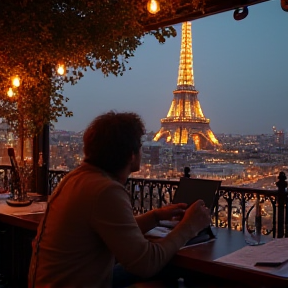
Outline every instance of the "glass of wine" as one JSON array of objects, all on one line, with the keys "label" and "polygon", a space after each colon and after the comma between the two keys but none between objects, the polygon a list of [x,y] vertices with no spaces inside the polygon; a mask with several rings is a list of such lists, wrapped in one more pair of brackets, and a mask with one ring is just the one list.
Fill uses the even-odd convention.
[{"label": "glass of wine", "polygon": [[262,204],[260,200],[260,196],[258,194],[257,196],[253,205],[252,205],[248,202],[246,202],[246,214],[244,231],[245,235],[245,241],[248,245],[255,246],[264,244],[265,242],[263,238],[262,231]]}]

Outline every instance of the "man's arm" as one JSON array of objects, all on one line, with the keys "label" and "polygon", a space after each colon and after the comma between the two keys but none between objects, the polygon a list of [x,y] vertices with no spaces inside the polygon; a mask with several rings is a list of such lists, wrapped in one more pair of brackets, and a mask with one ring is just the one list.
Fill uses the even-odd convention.
[{"label": "man's arm", "polygon": [[157,216],[155,212],[157,210],[152,210],[137,216],[135,216],[135,219],[139,227],[143,234],[154,228],[158,225],[159,221],[159,219],[157,219]]},{"label": "man's arm", "polygon": [[137,223],[143,234],[144,234],[158,225],[160,220],[171,220],[175,217],[179,219],[183,217],[185,209],[187,208],[187,204],[183,203],[179,203],[177,204],[173,204],[164,206],[164,207],[152,210],[141,215],[135,217]]},{"label": "man's arm", "polygon": [[[187,217],[187,221],[182,221],[164,238],[154,243],[144,237],[143,231],[149,229],[157,224],[157,220],[168,219],[180,208],[172,205],[168,205],[160,209],[156,209],[148,212],[150,214],[137,217],[137,222],[132,212],[131,202],[128,193],[120,186],[116,185],[112,185],[100,194],[97,198],[92,209],[93,213],[90,224],[100,236],[106,245],[116,258],[125,268],[129,272],[142,277],[150,277],[162,269],[179,249],[184,246],[189,239],[197,235],[200,230],[210,223],[206,221],[203,225],[201,218],[202,213],[196,209],[199,213],[188,213],[186,216],[186,211],[183,219]],[[197,220],[191,221],[192,215],[188,214],[194,214]],[[157,211],[161,211],[160,215],[162,218],[158,218]],[[156,213],[156,219],[153,213]]]}]

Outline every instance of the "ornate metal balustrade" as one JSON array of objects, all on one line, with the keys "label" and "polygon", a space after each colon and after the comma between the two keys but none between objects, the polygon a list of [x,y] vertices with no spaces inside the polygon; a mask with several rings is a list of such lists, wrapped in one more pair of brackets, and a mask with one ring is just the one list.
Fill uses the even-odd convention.
[{"label": "ornate metal balustrade", "polygon": [[[284,173],[280,171],[279,180],[276,184],[275,190],[269,190],[250,188],[227,186],[221,186],[217,195],[218,201],[214,211],[216,211],[214,219],[216,226],[232,229],[243,230],[247,222],[247,215],[253,215],[254,211],[254,201],[258,196],[261,202],[262,228],[262,233],[266,235],[270,235],[274,237],[288,237],[288,201],[286,188],[287,186],[286,177]],[[126,184],[126,188],[130,191],[131,201],[135,215],[140,214],[155,208],[168,204],[172,201],[175,192],[179,185],[179,181],[159,180],[155,179],[129,178]],[[67,171],[49,170],[49,185],[51,193],[64,176],[68,173]]]},{"label": "ornate metal balustrade", "polygon": [[48,181],[48,185],[49,195],[51,195],[53,191],[61,180],[62,180],[65,175],[69,173],[69,171],[59,170],[55,170],[49,169]]},{"label": "ornate metal balustrade", "polygon": [[0,165],[0,193],[8,192],[9,188],[9,181],[11,173],[11,166],[9,165]]}]

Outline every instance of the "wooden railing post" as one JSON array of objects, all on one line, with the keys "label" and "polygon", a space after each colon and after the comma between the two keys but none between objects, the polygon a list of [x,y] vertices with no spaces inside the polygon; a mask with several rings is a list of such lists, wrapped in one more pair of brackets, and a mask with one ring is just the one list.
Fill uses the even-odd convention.
[{"label": "wooden railing post", "polygon": [[38,135],[34,137],[33,144],[33,168],[35,175],[35,182],[33,191],[43,195],[49,195],[49,186],[48,188],[49,180],[49,125],[45,124],[42,131]]},{"label": "wooden railing post", "polygon": [[278,196],[277,194],[278,200],[278,212],[277,216],[278,220],[277,229],[277,238],[283,238],[284,236],[284,217],[285,213],[286,195],[286,186],[287,188],[286,176],[284,172],[280,172],[278,178],[279,179],[276,183],[276,185],[278,188]]}]

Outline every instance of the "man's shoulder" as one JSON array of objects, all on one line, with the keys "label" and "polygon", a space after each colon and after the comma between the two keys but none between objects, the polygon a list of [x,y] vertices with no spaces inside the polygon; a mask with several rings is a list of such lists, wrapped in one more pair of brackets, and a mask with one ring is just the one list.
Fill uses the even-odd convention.
[{"label": "man's shoulder", "polygon": [[74,174],[77,178],[78,176],[85,177],[90,177],[96,179],[104,179],[104,180],[109,178],[106,172],[95,166],[91,165],[87,163],[83,163],[83,164],[74,170]]},{"label": "man's shoulder", "polygon": [[113,179],[104,171],[99,168],[89,164],[85,164],[80,167],[76,169],[79,171],[75,171],[75,177],[77,178],[77,182],[81,181],[83,186],[89,185],[87,186],[92,186],[98,189],[100,188],[105,189],[109,188],[114,189],[125,189],[125,188],[122,184],[117,181]]}]

